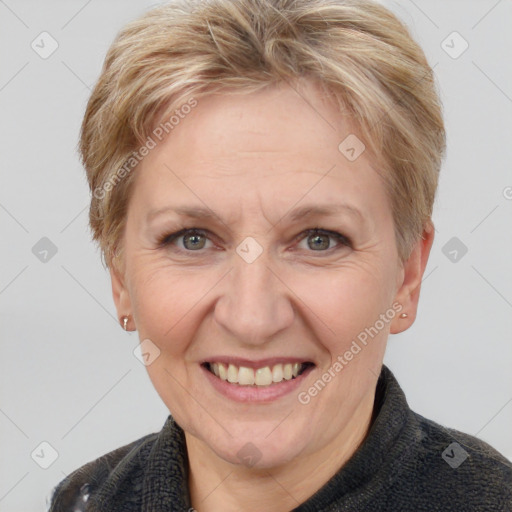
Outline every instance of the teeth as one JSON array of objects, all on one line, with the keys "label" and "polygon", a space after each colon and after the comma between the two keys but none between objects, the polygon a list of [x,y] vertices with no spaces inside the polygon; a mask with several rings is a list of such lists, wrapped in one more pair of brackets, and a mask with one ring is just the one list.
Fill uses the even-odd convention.
[{"label": "teeth", "polygon": [[227,375],[227,380],[232,383],[238,383],[238,368],[231,364],[228,366]]},{"label": "teeth", "polygon": [[253,369],[245,367],[240,367],[238,371],[238,383],[241,385],[253,385],[255,382],[255,374]]},{"label": "teeth", "polygon": [[222,363],[210,363],[210,370],[218,377],[223,380],[234,384],[238,384],[244,386],[254,385],[259,386],[268,386],[274,383],[279,383],[285,380],[290,380],[298,376],[304,365],[300,363],[275,364],[272,368],[268,366],[256,369],[245,367],[238,367],[232,364],[226,365]]},{"label": "teeth", "polygon": [[282,364],[278,364],[273,367],[272,374],[272,378],[273,382],[281,382],[283,379],[283,368]]},{"label": "teeth", "polygon": [[221,363],[220,363],[216,366],[218,366],[219,376],[222,380],[227,380],[227,371],[225,366]]},{"label": "teeth", "polygon": [[272,382],[272,373],[269,367],[268,366],[266,367],[257,369],[256,372],[252,372],[255,374],[255,384],[259,386],[267,386],[271,384]]}]

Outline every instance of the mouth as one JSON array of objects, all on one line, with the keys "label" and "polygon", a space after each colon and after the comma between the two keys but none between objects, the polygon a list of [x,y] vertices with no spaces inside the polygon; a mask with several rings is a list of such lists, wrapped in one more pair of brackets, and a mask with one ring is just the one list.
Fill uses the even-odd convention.
[{"label": "mouth", "polygon": [[254,364],[244,366],[231,363],[216,361],[202,363],[201,366],[218,379],[232,385],[239,387],[266,388],[278,386],[288,381],[292,381],[298,379],[314,367],[314,363],[308,361],[302,362],[293,361],[273,364],[268,364],[253,368]]}]

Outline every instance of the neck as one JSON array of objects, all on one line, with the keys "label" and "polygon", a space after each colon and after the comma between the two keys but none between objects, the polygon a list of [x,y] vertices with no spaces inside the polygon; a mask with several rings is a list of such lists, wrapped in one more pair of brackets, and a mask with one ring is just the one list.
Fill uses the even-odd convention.
[{"label": "neck", "polygon": [[297,458],[280,466],[267,469],[256,469],[232,464],[220,458],[202,441],[185,432],[189,462],[189,491],[193,508],[198,512],[212,512],[220,510],[231,512],[243,510],[249,512],[286,512],[295,508],[305,501],[329,481],[350,458],[364,441],[371,425],[374,400],[374,394],[370,393],[346,425],[335,438],[315,452]]}]

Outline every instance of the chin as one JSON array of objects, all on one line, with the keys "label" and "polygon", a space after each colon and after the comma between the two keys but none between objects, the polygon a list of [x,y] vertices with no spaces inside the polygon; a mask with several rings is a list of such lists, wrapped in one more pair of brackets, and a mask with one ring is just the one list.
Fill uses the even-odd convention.
[{"label": "chin", "polygon": [[265,428],[257,427],[252,429],[246,425],[241,425],[241,434],[231,437],[224,433],[221,438],[211,439],[211,435],[203,439],[207,446],[220,458],[232,464],[254,469],[266,469],[275,468],[288,463],[300,455],[307,445],[307,439],[296,431],[292,433],[283,429],[280,433],[278,426],[280,419],[270,425],[266,423]]}]

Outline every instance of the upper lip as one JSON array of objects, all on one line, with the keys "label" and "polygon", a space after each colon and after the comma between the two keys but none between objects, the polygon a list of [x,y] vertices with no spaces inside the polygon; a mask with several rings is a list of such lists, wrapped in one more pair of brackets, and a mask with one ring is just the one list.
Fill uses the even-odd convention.
[{"label": "upper lip", "polygon": [[222,363],[226,365],[232,364],[238,367],[246,367],[254,369],[262,368],[266,366],[271,367],[278,364],[295,363],[313,363],[311,359],[294,357],[277,357],[254,360],[229,356],[213,356],[201,362],[202,364],[209,363]]}]

